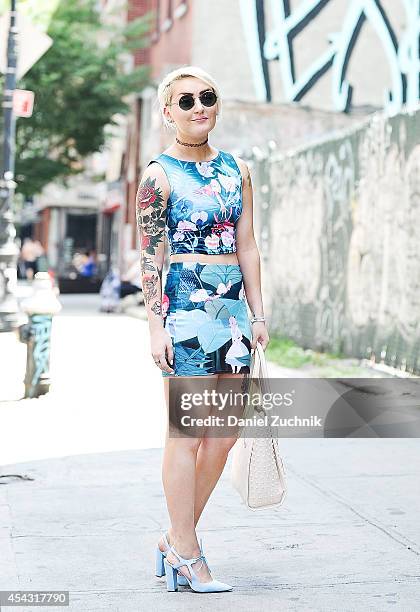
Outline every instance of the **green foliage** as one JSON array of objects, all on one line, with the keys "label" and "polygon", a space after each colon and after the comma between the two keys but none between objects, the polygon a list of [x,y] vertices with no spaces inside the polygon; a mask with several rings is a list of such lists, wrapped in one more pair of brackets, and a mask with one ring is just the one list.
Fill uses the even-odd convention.
[{"label": "green foliage", "polygon": [[306,364],[310,364],[316,366],[327,366],[333,361],[344,357],[344,355],[337,353],[321,352],[310,349],[305,349],[299,346],[293,341],[286,337],[270,336],[270,341],[268,345],[266,354],[268,359],[284,367],[291,368],[300,368]]},{"label": "green foliage", "polygon": [[291,339],[280,337],[270,337],[270,341],[266,349],[266,355],[267,359],[287,368],[298,368],[311,361],[311,356],[306,353],[304,349],[298,346]]},{"label": "green foliage", "polygon": [[122,62],[131,50],[145,46],[150,25],[150,14],[125,26],[105,25],[96,9],[98,3],[94,0],[62,0],[53,15],[47,32],[54,43],[18,84],[18,88],[34,90],[35,94],[33,117],[17,119],[16,177],[19,191],[29,197],[39,192],[49,182],[60,179],[65,183],[65,178],[83,170],[83,158],[102,149],[106,138],[105,126],[116,124],[112,116],[117,113],[126,114],[131,109],[125,100],[127,95],[139,91],[149,83],[149,66],[141,66],[127,74]]},{"label": "green foliage", "polygon": [[[17,0],[17,8],[19,13],[24,15],[39,29],[43,31],[47,29],[52,14],[55,10],[60,0]],[[0,16],[10,10],[11,2],[10,0],[0,0]]]},{"label": "green foliage", "polygon": [[365,377],[380,376],[372,369],[363,365],[362,360],[355,358],[349,358],[339,353],[320,352],[310,349],[304,349],[288,338],[279,336],[270,336],[270,340],[265,353],[268,360],[282,367],[292,369],[302,369],[309,376],[314,376],[319,378],[350,377]]}]

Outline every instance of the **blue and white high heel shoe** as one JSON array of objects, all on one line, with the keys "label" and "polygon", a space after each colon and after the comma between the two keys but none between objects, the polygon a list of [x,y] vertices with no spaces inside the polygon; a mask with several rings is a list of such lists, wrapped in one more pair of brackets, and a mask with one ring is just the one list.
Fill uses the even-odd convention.
[{"label": "blue and white high heel shoe", "polygon": [[[165,533],[162,536],[166,547],[166,551],[162,552],[157,545],[156,556],[156,571],[155,573],[157,577],[161,577],[165,575],[164,559],[170,546]],[[187,579],[182,573],[178,572],[177,583],[181,586],[189,586]],[[202,538],[200,538],[200,551],[203,555]],[[209,565],[207,564],[209,572],[211,571]]]},{"label": "blue and white high heel shoe", "polygon": [[190,573],[191,578],[185,577],[189,585],[193,591],[205,593],[231,591],[233,587],[230,585],[216,580],[212,580],[208,582],[200,582],[192,566],[192,564],[200,560],[207,563],[207,561],[202,551],[200,539],[200,550],[201,554],[197,557],[186,559],[180,556],[173,546],[169,546],[171,551],[179,560],[179,562],[171,564],[167,559],[166,555],[164,559],[164,565],[166,574],[167,588],[168,591],[177,591],[179,583],[179,569],[183,566],[187,566]]},{"label": "blue and white high heel shoe", "polygon": [[[162,536],[166,547],[166,551],[162,552],[157,545],[156,556],[156,571],[155,573],[157,577],[161,577],[165,575],[164,559],[170,546],[165,533]],[[178,572],[178,576],[177,581],[178,585],[183,586],[189,586],[187,579],[181,572]],[[200,538],[200,553],[204,555],[202,543],[202,538]],[[207,566],[210,573],[211,571],[210,567],[208,564],[206,559]]]}]

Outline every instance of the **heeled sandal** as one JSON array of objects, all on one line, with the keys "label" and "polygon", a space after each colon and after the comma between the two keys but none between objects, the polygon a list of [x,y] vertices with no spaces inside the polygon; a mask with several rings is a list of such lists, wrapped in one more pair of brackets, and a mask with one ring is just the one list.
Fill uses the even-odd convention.
[{"label": "heeled sandal", "polygon": [[[156,567],[155,574],[157,577],[161,577],[165,575],[165,571],[164,560],[166,557],[167,551],[169,550],[170,546],[165,533],[162,535],[166,548],[166,550],[162,552],[158,545],[156,551]],[[184,575],[180,573],[178,577],[178,584],[181,586],[189,586],[187,580]]]},{"label": "heeled sandal", "polygon": [[179,583],[179,569],[183,566],[187,565],[191,577],[184,576],[192,590],[196,592],[203,592],[205,593],[231,591],[233,587],[230,585],[216,580],[212,580],[208,582],[200,582],[192,566],[192,564],[200,560],[206,563],[209,570],[206,558],[202,551],[201,542],[200,538],[200,550],[201,554],[197,557],[186,559],[180,556],[173,546],[170,546],[170,550],[179,560],[179,562],[173,564],[169,562],[165,554],[164,563],[168,591],[177,591]]}]

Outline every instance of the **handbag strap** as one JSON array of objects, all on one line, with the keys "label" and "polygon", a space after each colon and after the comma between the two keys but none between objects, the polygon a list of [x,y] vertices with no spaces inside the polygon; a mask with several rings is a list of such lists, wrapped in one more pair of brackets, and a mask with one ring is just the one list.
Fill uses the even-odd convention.
[{"label": "handbag strap", "polygon": [[[258,378],[260,382],[260,391],[263,393],[271,393],[271,389],[269,383],[269,376],[267,362],[264,349],[259,341],[257,341],[255,350],[253,350],[251,364],[251,370],[250,374],[246,374],[245,377]],[[270,433],[274,441],[278,442],[278,427],[269,426]]]},{"label": "handbag strap", "polygon": [[[264,393],[271,393],[271,388],[269,384],[269,376],[267,362],[265,355],[265,352],[260,342],[257,342],[256,347],[256,351],[258,356],[259,362],[259,379],[265,381],[260,384],[261,390]],[[269,429],[273,439],[278,442],[278,426],[274,426],[270,425]]]},{"label": "handbag strap", "polygon": [[268,378],[268,370],[267,363],[265,355],[265,352],[260,342],[258,341],[257,340],[256,347],[256,352],[257,350],[258,357],[260,364],[260,377],[263,378]]},{"label": "handbag strap", "polygon": [[251,355],[250,373],[247,375],[251,378],[268,378],[268,370],[264,350],[261,345],[259,341],[257,341],[255,350],[254,348]]}]

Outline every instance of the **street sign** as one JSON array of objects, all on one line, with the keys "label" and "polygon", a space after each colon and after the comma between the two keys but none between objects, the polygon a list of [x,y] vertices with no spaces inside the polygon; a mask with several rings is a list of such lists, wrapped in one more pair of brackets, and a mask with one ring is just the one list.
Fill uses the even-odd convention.
[{"label": "street sign", "polygon": [[[17,72],[17,79],[21,79],[49,48],[53,42],[52,38],[37,29],[28,18],[21,13],[17,12],[17,26],[18,30],[17,39],[17,53],[18,57]],[[0,72],[5,73],[7,66],[7,43],[10,18],[10,13],[9,11],[0,17]]]},{"label": "street sign", "polygon": [[13,93],[13,111],[16,117],[31,117],[32,115],[34,99],[34,92],[29,90],[15,89]]}]

